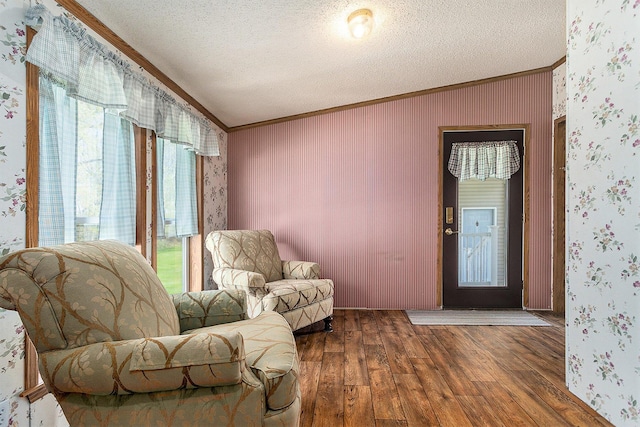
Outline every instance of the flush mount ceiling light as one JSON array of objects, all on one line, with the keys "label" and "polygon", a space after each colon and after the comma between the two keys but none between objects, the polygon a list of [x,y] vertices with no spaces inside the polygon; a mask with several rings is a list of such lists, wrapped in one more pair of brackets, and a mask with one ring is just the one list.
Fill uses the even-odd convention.
[{"label": "flush mount ceiling light", "polygon": [[364,37],[368,35],[371,31],[373,27],[373,15],[370,9],[359,9],[350,14],[347,20],[350,32],[353,37],[359,39]]}]

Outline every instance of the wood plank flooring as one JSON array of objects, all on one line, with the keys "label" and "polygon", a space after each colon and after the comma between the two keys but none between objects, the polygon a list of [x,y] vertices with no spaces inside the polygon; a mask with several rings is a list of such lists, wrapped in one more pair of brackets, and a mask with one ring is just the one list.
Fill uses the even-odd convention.
[{"label": "wood plank flooring", "polygon": [[334,332],[328,334],[312,327],[295,334],[301,365],[302,412],[301,427],[328,426],[410,426],[611,426],[608,422],[567,390],[564,381],[564,331],[563,320],[548,313],[538,314],[552,323],[551,327],[464,326],[412,326],[403,310],[355,310],[345,309],[334,312]]}]

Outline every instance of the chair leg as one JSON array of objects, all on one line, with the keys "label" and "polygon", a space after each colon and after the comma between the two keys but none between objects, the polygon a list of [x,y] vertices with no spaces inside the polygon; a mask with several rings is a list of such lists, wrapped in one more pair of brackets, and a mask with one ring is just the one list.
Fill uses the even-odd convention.
[{"label": "chair leg", "polygon": [[323,319],[325,323],[324,331],[327,332],[333,332],[332,323],[333,317],[331,316],[329,316],[324,319]]}]

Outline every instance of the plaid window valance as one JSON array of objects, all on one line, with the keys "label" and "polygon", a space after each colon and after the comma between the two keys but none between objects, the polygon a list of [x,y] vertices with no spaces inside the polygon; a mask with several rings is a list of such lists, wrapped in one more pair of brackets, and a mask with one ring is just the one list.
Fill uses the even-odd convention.
[{"label": "plaid window valance", "polygon": [[37,66],[65,89],[68,96],[117,112],[121,117],[141,127],[154,130],[158,136],[185,146],[204,156],[219,156],[218,134],[215,128],[207,118],[198,116],[191,111],[189,106],[180,104],[169,94],[153,84],[140,73],[133,70],[130,64],[89,35],[85,30],[63,16],[54,17],[43,5],[36,5],[27,11],[25,19],[27,24],[39,30],[27,51],[26,60]]},{"label": "plaid window valance", "polygon": [[467,142],[453,143],[448,165],[449,171],[461,181],[471,179],[484,180],[488,178],[495,178],[504,180],[508,179],[520,169],[520,158],[516,141],[488,141],[486,142]]}]

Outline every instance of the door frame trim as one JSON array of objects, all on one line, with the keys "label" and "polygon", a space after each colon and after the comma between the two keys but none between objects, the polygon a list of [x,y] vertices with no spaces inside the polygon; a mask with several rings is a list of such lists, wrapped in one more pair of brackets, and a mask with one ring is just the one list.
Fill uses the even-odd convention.
[{"label": "door frame trim", "polygon": [[[562,167],[566,167],[566,114],[554,120],[553,150],[552,195],[553,193],[552,208],[552,308],[553,313],[564,314],[565,310],[565,292],[566,244],[565,240],[566,232],[566,220],[565,216],[566,208],[566,176],[563,177],[563,198],[558,197],[559,183],[559,176],[558,168]],[[563,159],[558,159],[558,147],[560,138],[560,134],[559,130],[561,123],[564,123],[565,129],[563,137]],[[560,258],[562,261],[561,265],[556,261]]]},{"label": "door frame trim", "polygon": [[524,217],[523,232],[523,252],[522,250],[523,264],[522,272],[523,278],[523,293],[522,302],[523,308],[527,308],[529,304],[529,286],[528,282],[529,274],[528,262],[529,256],[529,224],[530,190],[529,167],[529,156],[527,150],[530,139],[530,124],[504,124],[500,125],[481,125],[459,126],[442,126],[438,127],[438,179],[437,230],[438,234],[437,245],[437,287],[436,304],[441,310],[443,307],[443,276],[442,272],[443,264],[443,211],[444,207],[443,202],[443,160],[444,147],[443,134],[446,132],[470,132],[488,130],[524,130],[524,145],[523,150],[524,156],[524,160],[521,164],[523,168],[523,179],[524,183],[523,194],[523,213]]}]

